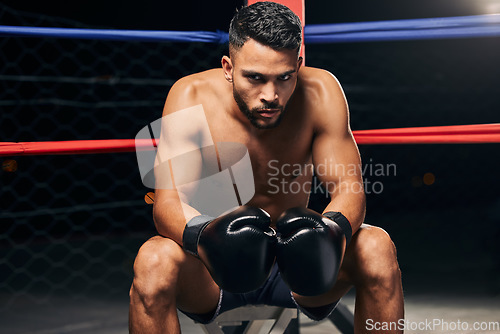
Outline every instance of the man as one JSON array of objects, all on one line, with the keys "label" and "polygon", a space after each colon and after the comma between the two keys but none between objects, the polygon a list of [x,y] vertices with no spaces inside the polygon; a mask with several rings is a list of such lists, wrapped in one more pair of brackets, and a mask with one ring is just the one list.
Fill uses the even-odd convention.
[{"label": "man", "polygon": [[[185,77],[172,86],[165,104],[164,117],[187,114],[179,126],[163,127],[159,153],[172,157],[181,146],[184,152],[198,152],[178,169],[203,174],[201,165],[208,159],[200,148],[201,136],[192,129],[198,127],[193,106],[201,106],[213,143],[233,142],[243,144],[249,152],[255,189],[249,203],[211,218],[188,204],[189,190],[181,192],[179,178],[168,187],[157,186],[154,208],[154,219],[159,235],[149,240],[141,247],[134,265],[134,279],[130,293],[130,333],[180,333],[177,308],[199,322],[210,322],[221,312],[248,303],[297,307],[312,319],[318,320],[328,315],[335,307],[339,299],[354,286],[356,290],[355,333],[368,332],[367,323],[396,323],[403,318],[403,299],[400,273],[395,248],[389,236],[382,229],[364,224],[365,203],[359,153],[349,127],[348,110],[343,92],[337,80],[327,71],[301,66],[302,60],[299,56],[301,41],[301,26],[298,17],[285,6],[269,2],[258,2],[237,12],[230,25],[229,57],[222,57],[222,69],[215,69]],[[321,215],[306,208],[311,184],[311,165],[331,195],[331,201]],[[172,171],[160,168],[155,171],[157,182]],[[163,166],[173,166],[173,161]]]}]

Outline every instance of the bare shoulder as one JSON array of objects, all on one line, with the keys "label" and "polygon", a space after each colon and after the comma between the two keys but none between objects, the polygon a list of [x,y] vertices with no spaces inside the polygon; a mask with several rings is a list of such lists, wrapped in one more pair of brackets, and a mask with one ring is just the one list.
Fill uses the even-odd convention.
[{"label": "bare shoulder", "polygon": [[312,67],[302,67],[299,72],[299,82],[306,104],[311,115],[316,121],[317,128],[326,122],[330,123],[346,123],[348,115],[348,109],[346,99],[340,83],[332,73],[326,70]]},{"label": "bare shoulder", "polygon": [[166,100],[163,115],[169,114],[178,110],[188,108],[199,104],[203,104],[204,100],[207,96],[212,96],[217,93],[214,88],[218,86],[218,81],[224,81],[222,69],[212,69],[201,72],[192,74],[184,77],[175,82],[169,92]]},{"label": "bare shoulder", "polygon": [[310,67],[302,67],[299,72],[299,80],[301,84],[305,89],[317,91],[321,94],[336,94],[341,93],[341,89],[340,84],[336,77],[330,72],[326,70],[318,68]]},{"label": "bare shoulder", "polygon": [[217,70],[209,70],[202,72],[193,74],[179,79],[172,87],[169,92],[164,106],[161,124],[161,137],[160,146],[164,156],[174,156],[205,146],[211,145],[212,141],[207,121],[206,105],[206,101],[210,99],[214,100],[213,96],[215,89],[218,85],[214,82],[218,79]]}]

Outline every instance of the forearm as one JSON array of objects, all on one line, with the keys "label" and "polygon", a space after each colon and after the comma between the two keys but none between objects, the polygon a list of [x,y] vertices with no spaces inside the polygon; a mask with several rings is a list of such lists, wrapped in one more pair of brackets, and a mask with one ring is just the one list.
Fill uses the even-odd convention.
[{"label": "forearm", "polygon": [[190,206],[182,202],[177,193],[167,193],[163,192],[156,196],[153,211],[154,223],[159,234],[165,237],[172,239],[180,245],[182,245],[182,238],[184,229],[187,222],[192,218],[200,214],[199,212]]},{"label": "forearm", "polygon": [[353,180],[348,182],[346,181],[341,183],[335,190],[330,193],[331,196],[331,200],[323,212],[332,211],[341,212],[351,223],[353,235],[357,231],[363,222],[365,217],[366,203],[365,195],[362,181],[357,181]]}]

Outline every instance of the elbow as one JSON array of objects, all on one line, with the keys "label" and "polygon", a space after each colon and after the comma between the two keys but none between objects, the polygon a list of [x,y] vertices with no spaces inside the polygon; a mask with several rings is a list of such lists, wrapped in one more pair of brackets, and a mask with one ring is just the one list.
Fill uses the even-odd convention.
[{"label": "elbow", "polygon": [[178,200],[172,199],[165,199],[160,202],[156,200],[153,207],[153,221],[157,231],[159,235],[168,238],[172,239],[177,241],[182,233],[184,229],[186,220],[185,220],[182,208]]},{"label": "elbow", "polygon": [[167,227],[167,223],[165,220],[164,215],[160,212],[162,211],[157,209],[157,205],[156,204],[153,208],[153,221],[158,234],[164,237],[170,237],[168,232],[169,230]]}]

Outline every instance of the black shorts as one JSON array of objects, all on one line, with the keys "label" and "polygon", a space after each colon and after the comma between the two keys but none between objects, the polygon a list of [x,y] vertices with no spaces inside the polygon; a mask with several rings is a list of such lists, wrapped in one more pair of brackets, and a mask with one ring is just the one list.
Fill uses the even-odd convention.
[{"label": "black shorts", "polygon": [[186,312],[179,310],[190,318],[199,323],[206,324],[212,322],[216,317],[224,312],[246,305],[265,305],[289,308],[298,308],[300,311],[313,320],[319,321],[331,314],[337,305],[338,301],[331,304],[320,307],[312,308],[306,308],[302,307],[296,303],[289,288],[282,279],[276,263],[273,268],[270,276],[261,288],[247,293],[230,293],[221,289],[218,305],[215,311],[205,314],[195,314]]}]

